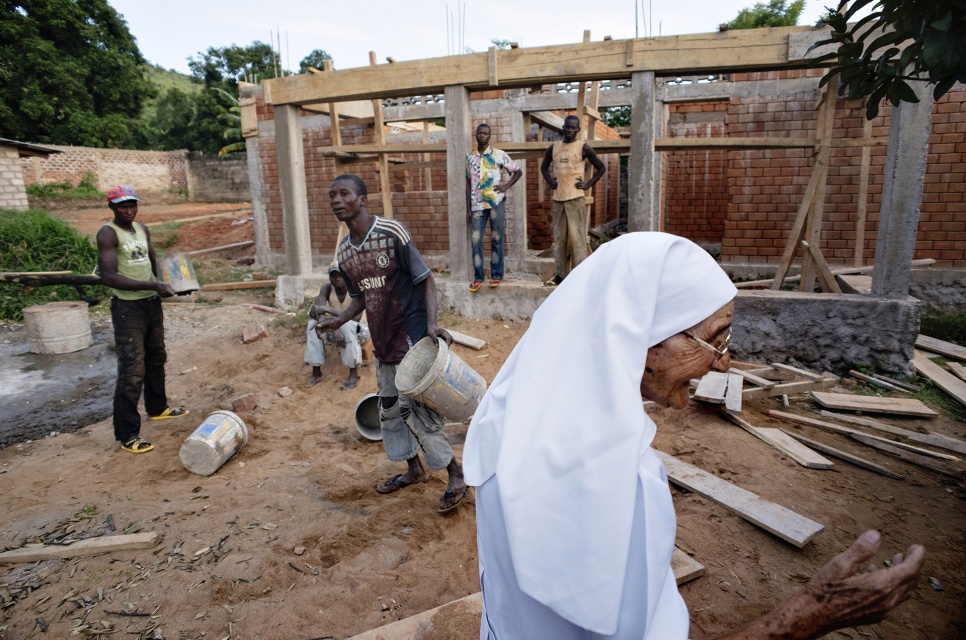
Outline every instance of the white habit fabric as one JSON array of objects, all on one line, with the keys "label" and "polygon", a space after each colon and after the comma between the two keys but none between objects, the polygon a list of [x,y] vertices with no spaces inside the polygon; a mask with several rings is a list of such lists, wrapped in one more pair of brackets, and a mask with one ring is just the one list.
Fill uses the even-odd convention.
[{"label": "white habit fabric", "polygon": [[[733,299],[737,289],[706,251],[686,239],[660,232],[629,233],[602,246],[563,281],[534,315],[530,326],[492,383],[470,425],[462,457],[466,482],[478,487],[495,477],[514,578],[520,591],[579,628],[607,637],[617,632],[625,589],[638,591],[647,614],[639,638],[687,638],[687,613],[676,590],[669,596],[667,586],[676,527],[663,468],[649,449],[656,427],[643,411],[640,387],[648,348],[697,324]],[[637,584],[625,584],[635,511],[642,508],[647,535],[633,541],[647,548],[630,556],[649,563]],[[505,614],[488,602],[486,588],[498,589],[487,574],[484,584],[484,611],[491,620]],[[485,550],[479,537],[481,564],[497,550]],[[520,637],[507,631],[499,640]],[[510,615],[528,615],[516,607]]]}]

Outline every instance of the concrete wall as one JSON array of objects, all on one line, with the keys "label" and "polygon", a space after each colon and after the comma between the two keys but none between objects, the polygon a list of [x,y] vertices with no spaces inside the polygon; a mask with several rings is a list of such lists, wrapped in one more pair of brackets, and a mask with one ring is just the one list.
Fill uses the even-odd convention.
[{"label": "concrete wall", "polygon": [[34,157],[20,159],[26,184],[39,183],[69,182],[75,185],[81,181],[86,173],[93,174],[99,189],[106,190],[115,184],[126,184],[146,193],[167,193],[187,190],[187,151],[168,152],[47,145],[63,152],[46,158]]},{"label": "concrete wall", "polygon": [[736,299],[733,335],[733,352],[737,358],[757,362],[784,362],[841,373],[858,365],[868,366],[879,372],[905,374],[911,372],[909,364],[913,356],[913,347],[919,327],[918,316],[919,301],[911,298],[900,300],[883,300],[860,295],[815,294],[765,291],[741,291]]},{"label": "concrete wall", "polygon": [[913,269],[911,275],[910,296],[914,297],[922,302],[923,311],[955,313],[966,313],[966,269],[950,269]]},{"label": "concrete wall", "polygon": [[28,209],[28,204],[18,149],[12,146],[0,145],[0,208],[17,209]]},{"label": "concrete wall", "polygon": [[251,200],[247,155],[242,153],[231,154],[225,157],[207,156],[202,153],[193,152],[188,155],[186,178],[190,201],[198,202],[247,202]]}]

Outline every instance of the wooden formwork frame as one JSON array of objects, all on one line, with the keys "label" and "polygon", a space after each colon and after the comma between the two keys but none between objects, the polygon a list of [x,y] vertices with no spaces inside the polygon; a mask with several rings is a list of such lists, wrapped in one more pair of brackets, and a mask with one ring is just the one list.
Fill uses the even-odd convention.
[{"label": "wooden formwork frame", "polygon": [[[590,115],[590,125],[584,130],[598,153],[629,153],[635,146],[634,139],[610,141],[593,140],[593,129],[599,115],[601,93],[597,81],[625,79],[646,70],[651,81],[658,76],[697,75],[804,68],[825,51],[806,52],[812,44],[828,35],[826,30],[804,27],[788,27],[663,37],[591,42],[587,31],[581,44],[500,50],[493,47],[484,53],[428,59],[377,65],[374,53],[370,53],[370,66],[336,71],[327,63],[324,71],[262,81],[266,102],[275,106],[294,105],[314,111],[326,102],[333,128],[333,145],[322,150],[323,155],[334,157],[341,166],[358,161],[378,161],[384,213],[392,215],[389,175],[390,154],[423,153],[421,162],[407,163],[404,168],[429,168],[443,162],[430,160],[428,155],[463,151],[464,145],[448,134],[448,143],[430,143],[425,129],[422,144],[386,144],[382,99],[433,94],[455,86],[467,92],[499,88],[530,87],[562,82],[579,82],[576,108],[578,117]],[[825,89],[819,109],[819,125],[815,137],[752,137],[703,139],[659,137],[653,130],[643,148],[651,153],[672,150],[812,148],[816,154],[813,174],[787,243],[773,288],[779,288],[798,249],[804,247],[802,289],[808,291],[825,262],[819,249],[826,176],[832,147],[863,147],[862,192],[867,192],[869,148],[887,145],[887,138],[872,138],[868,126],[858,139],[831,139],[834,95]],[[362,99],[370,101],[376,134],[375,145],[344,145],[339,135],[339,103],[359,104]],[[502,141],[501,148],[517,157],[541,157],[547,148],[544,142]],[[531,106],[542,103],[544,108],[520,106],[527,115],[559,108],[556,96],[528,96]],[[864,237],[865,202],[859,202],[856,259],[859,264]],[[447,104],[416,119],[450,117],[451,105]],[[454,276],[460,276],[458,251],[450,250]],[[824,270],[818,280],[827,289],[830,278]],[[450,194],[450,208],[458,204]],[[631,103],[627,96],[615,100]],[[607,107],[616,98],[608,95]],[[366,121],[365,115],[352,122]]]}]

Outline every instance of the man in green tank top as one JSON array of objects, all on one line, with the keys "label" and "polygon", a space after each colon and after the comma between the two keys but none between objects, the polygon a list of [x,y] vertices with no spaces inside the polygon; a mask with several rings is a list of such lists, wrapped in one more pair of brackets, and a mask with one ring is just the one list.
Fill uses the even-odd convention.
[{"label": "man in green tank top", "polygon": [[[555,275],[545,282],[545,286],[556,286],[587,256],[587,239],[589,214],[585,200],[585,192],[591,189],[605,173],[606,168],[591,146],[577,138],[581,125],[580,119],[573,114],[565,118],[562,130],[563,140],[554,142],[548,149],[541,166],[541,172],[548,185],[553,189],[552,202],[552,230],[554,242]],[[585,159],[595,168],[590,180],[584,180]]]},{"label": "man in green tank top", "polygon": [[113,421],[115,436],[124,450],[134,453],[143,453],[153,450],[153,445],[139,437],[141,419],[138,409],[138,402],[143,388],[146,410],[151,420],[181,417],[188,414],[188,410],[167,406],[164,365],[166,358],[163,329],[163,317],[160,298],[173,296],[174,292],[169,285],[157,278],[157,260],[147,227],[136,220],[139,199],[134,189],[128,186],[118,185],[108,190],[108,205],[114,215],[113,221],[102,227],[96,237],[98,249],[98,266],[102,282],[114,290],[111,307],[118,363],[118,372],[113,405]]}]

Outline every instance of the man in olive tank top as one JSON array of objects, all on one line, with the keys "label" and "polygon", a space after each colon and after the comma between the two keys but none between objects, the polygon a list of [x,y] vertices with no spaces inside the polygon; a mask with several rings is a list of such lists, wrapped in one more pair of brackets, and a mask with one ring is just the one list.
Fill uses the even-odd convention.
[{"label": "man in olive tank top", "polygon": [[[554,242],[555,275],[544,284],[551,287],[559,284],[568,273],[587,257],[587,214],[584,194],[594,186],[605,173],[606,168],[590,145],[576,138],[582,125],[576,115],[566,116],[562,130],[563,140],[555,142],[547,151],[541,166],[543,177],[553,190],[552,201],[552,230]],[[585,159],[595,168],[592,177],[584,182]]]},{"label": "man in olive tank top", "polygon": [[97,235],[99,273],[103,283],[113,289],[111,308],[118,363],[118,372],[113,405],[113,421],[115,436],[124,450],[134,453],[144,453],[152,450],[154,446],[139,436],[141,422],[138,406],[143,387],[146,411],[152,421],[188,415],[188,410],[167,406],[164,365],[166,358],[163,329],[163,317],[160,298],[173,296],[174,292],[169,285],[157,278],[157,260],[147,227],[135,220],[139,199],[134,189],[128,186],[118,185],[107,191],[108,205],[114,215],[114,220],[101,228]]}]

